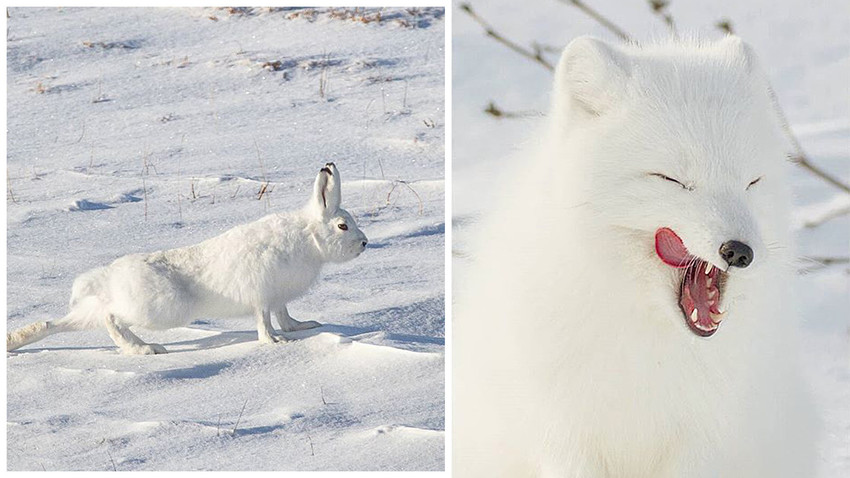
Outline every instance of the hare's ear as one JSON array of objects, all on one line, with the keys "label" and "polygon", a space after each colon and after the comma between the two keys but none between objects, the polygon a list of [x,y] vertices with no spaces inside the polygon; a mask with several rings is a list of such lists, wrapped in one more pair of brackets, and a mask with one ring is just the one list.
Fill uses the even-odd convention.
[{"label": "hare's ear", "polygon": [[583,36],[574,40],[564,49],[555,73],[555,96],[558,109],[591,116],[602,116],[619,102],[625,94],[630,71],[630,62],[626,53],[619,51],[617,47],[591,37]]},{"label": "hare's ear", "polygon": [[338,171],[333,163],[327,163],[319,172],[314,183],[313,196],[312,200],[314,207],[325,215],[330,215],[336,212],[340,206],[341,202],[340,177]]}]

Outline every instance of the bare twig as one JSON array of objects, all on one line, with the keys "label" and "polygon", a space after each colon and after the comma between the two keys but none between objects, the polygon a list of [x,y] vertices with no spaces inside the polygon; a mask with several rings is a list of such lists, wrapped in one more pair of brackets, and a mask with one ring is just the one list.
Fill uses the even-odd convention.
[{"label": "bare twig", "polygon": [[248,399],[246,398],[245,403],[244,401],[243,406],[237,419],[237,421],[232,432],[233,435],[235,435],[242,416],[246,407]]},{"label": "bare twig", "polygon": [[328,66],[330,62],[330,54],[324,52],[321,71],[319,77],[319,94],[320,98],[325,99],[328,92],[329,79],[328,76]]},{"label": "bare twig", "polygon": [[[258,193],[257,199],[261,200],[267,191],[269,184],[266,175],[266,171],[261,157],[259,147],[255,137],[254,142],[258,160],[260,166],[263,179],[263,183]],[[266,198],[267,202],[266,206],[268,207],[269,203],[269,199],[267,195]]]},{"label": "bare twig", "polygon": [[17,203],[17,201],[13,193],[12,188],[11,180],[8,169],[7,167],[7,187],[10,199],[11,199],[13,203]]},{"label": "bare twig", "polygon": [[144,206],[144,217],[147,221],[148,213],[147,193],[145,176],[143,174],[142,178],[143,182]]},{"label": "bare twig", "polygon": [[80,136],[75,142],[75,144],[80,142],[84,138],[86,130],[86,123],[84,119],[82,126],[82,131]]},{"label": "bare twig", "polygon": [[110,460],[113,470],[117,472],[117,469],[114,461],[108,449],[106,451]]},{"label": "bare twig", "polygon": [[798,271],[799,274],[804,274],[816,271],[832,265],[845,264],[850,264],[850,257],[804,257],[801,259],[811,265],[802,267]]},{"label": "bare twig", "polygon": [[307,436],[311,451],[311,456],[315,456],[313,444],[312,440],[310,435],[308,434]]},{"label": "bare twig", "polygon": [[406,186],[416,197],[419,203],[419,215],[422,215],[424,210],[424,205],[422,200],[419,194],[412,188],[408,182],[401,180],[393,180],[393,185],[389,192],[388,192],[386,201],[387,205],[391,205],[391,196],[394,191],[399,184]]},{"label": "bare twig", "polygon": [[495,40],[517,53],[537,63],[545,68],[550,72],[554,72],[554,66],[549,62],[543,58],[541,49],[537,48],[531,50],[520,45],[510,40],[498,33],[474,11],[469,3],[461,3],[459,8],[466,13],[484,29],[486,34]]},{"label": "bare twig", "polygon": [[850,214],[850,206],[845,206],[845,207],[834,210],[820,215],[820,216],[805,222],[804,225],[807,228],[814,228],[819,226],[833,219],[844,216]]},{"label": "bare twig", "polygon": [[803,150],[801,145],[791,129],[785,113],[779,102],[774,89],[769,84],[768,88],[771,98],[782,128],[792,147],[793,153],[790,157],[791,161],[807,170],[832,185],[842,190],[847,193],[850,193],[850,187],[820,168],[814,165]]},{"label": "bare twig", "polygon": [[559,0],[563,3],[569,4],[574,6],[595,20],[601,25],[606,28],[617,36],[622,40],[626,42],[634,42],[631,36],[626,33],[626,32],[611,21],[590,7],[582,1],[578,0]]},{"label": "bare twig", "polygon": [[824,265],[845,264],[850,263],[850,257],[805,257],[805,259],[816,263]]},{"label": "bare twig", "polygon": [[734,29],[732,25],[731,20],[725,17],[723,17],[715,23],[716,27],[721,30],[728,34],[734,34]]},{"label": "bare twig", "polygon": [[[183,222],[182,211],[181,195],[179,191],[180,185],[179,187],[181,176],[181,160],[182,154],[177,157],[177,196],[178,208],[179,220],[181,224]],[[185,133],[181,136],[180,149],[182,153],[184,141],[185,143]]]},{"label": "bare twig", "polygon": [[672,15],[666,10],[669,5],[669,0],[648,0],[650,7],[655,15],[659,17],[669,27],[671,34],[678,39],[678,33]]},{"label": "bare twig", "polygon": [[497,118],[510,118],[508,119],[538,116],[542,116],[542,113],[534,110],[516,111],[506,111],[496,106],[492,100],[485,109],[485,113]]},{"label": "bare twig", "polygon": [[564,47],[562,46],[558,46],[540,43],[535,41],[532,43],[532,47],[535,51],[539,51],[554,54],[559,54],[563,51]]}]

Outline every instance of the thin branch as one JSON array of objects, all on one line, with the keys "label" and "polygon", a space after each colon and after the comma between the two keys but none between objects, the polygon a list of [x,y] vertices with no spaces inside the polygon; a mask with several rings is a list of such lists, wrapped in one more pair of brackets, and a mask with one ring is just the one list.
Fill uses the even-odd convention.
[{"label": "thin branch", "polygon": [[237,421],[232,432],[233,435],[235,435],[237,430],[246,406],[247,404],[248,399],[246,398],[245,403],[244,401],[243,406],[237,419]]},{"label": "thin branch", "polygon": [[650,7],[655,15],[659,17],[667,26],[674,37],[678,38],[679,36],[672,15],[666,10],[669,5],[669,0],[648,0]]},{"label": "thin branch", "polygon": [[13,193],[12,188],[11,178],[9,174],[8,167],[7,169],[7,187],[10,199],[11,199],[13,203],[17,203],[17,201]]},{"label": "thin branch", "polygon": [[533,61],[542,66],[552,73],[554,70],[554,66],[542,57],[542,49],[535,47],[533,51],[510,40],[498,33],[484,20],[474,11],[469,3],[461,3],[459,8],[466,13],[485,30],[485,33],[492,38],[517,53]]},{"label": "thin branch", "polygon": [[558,46],[547,44],[540,43],[535,40],[532,44],[532,48],[536,51],[541,51],[547,53],[555,54],[559,54],[563,51],[564,47],[562,46]]},{"label": "thin branch", "polygon": [[110,460],[113,470],[117,472],[117,469],[114,461],[108,449],[106,451]]},{"label": "thin branch", "polygon": [[144,213],[144,218],[147,222],[148,214],[147,191],[146,184],[145,175],[142,176],[143,183]]},{"label": "thin branch", "polygon": [[624,30],[619,27],[598,12],[591,8],[581,0],[558,0],[563,3],[573,5],[595,20],[617,36],[622,40],[630,43],[634,42],[631,36],[627,34]]},{"label": "thin branch", "polygon": [[83,120],[82,131],[80,136],[75,142],[75,144],[81,142],[85,135],[86,131],[86,124],[85,120]]},{"label": "thin branch", "polygon": [[[257,155],[258,162],[259,162],[263,179],[263,183],[260,190],[258,191],[258,195],[257,199],[261,200],[267,191],[269,184],[266,175],[264,164],[261,158],[260,151],[256,138],[254,138],[254,143]],[[267,195],[266,197],[267,201],[266,206],[267,208],[269,205],[269,199]]]},{"label": "thin branch", "polygon": [[850,263],[850,257],[805,257],[805,259],[814,262],[825,265],[844,264]]},{"label": "thin branch", "polygon": [[814,165],[803,150],[801,145],[791,129],[786,115],[778,100],[778,98],[772,86],[768,84],[768,90],[781,126],[793,149],[793,154],[789,157],[792,162],[806,169],[813,174],[819,177],[825,181],[849,194],[850,192],[850,187],[839,180],[819,167]]},{"label": "thin branch", "polygon": [[735,34],[734,29],[730,19],[723,17],[715,23],[715,27],[723,31],[727,34]]},{"label": "thin branch", "polygon": [[830,211],[822,214],[818,217],[804,222],[804,226],[807,228],[815,228],[833,219],[844,216],[850,214],[850,206],[846,206],[841,208]]},{"label": "thin branch", "polygon": [[419,203],[419,215],[422,215],[424,210],[424,204],[419,194],[412,188],[408,182],[401,180],[393,180],[393,185],[389,192],[388,192],[386,201],[387,205],[391,205],[391,196],[394,191],[399,184],[406,186],[416,197]]},{"label": "thin branch", "polygon": [[797,270],[799,274],[806,274],[812,272],[814,272],[829,266],[841,264],[850,264],[850,257],[803,257],[802,260],[810,264],[809,266],[804,266]]}]

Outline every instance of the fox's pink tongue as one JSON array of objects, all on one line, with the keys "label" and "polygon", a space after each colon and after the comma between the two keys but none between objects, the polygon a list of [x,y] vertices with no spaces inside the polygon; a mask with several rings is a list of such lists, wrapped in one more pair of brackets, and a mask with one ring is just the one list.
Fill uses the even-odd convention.
[{"label": "fox's pink tongue", "polygon": [[670,229],[665,227],[657,230],[655,236],[655,243],[656,253],[663,262],[673,267],[679,268],[686,267],[694,257],[690,255],[681,238],[674,232]]}]

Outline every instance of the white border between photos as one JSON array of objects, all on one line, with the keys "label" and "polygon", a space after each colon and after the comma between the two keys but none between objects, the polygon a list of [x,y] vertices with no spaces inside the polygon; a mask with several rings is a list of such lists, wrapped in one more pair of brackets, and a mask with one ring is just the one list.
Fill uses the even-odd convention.
[{"label": "white border between photos", "polygon": [[[38,3],[21,1],[10,4],[4,2],[3,7],[63,6],[68,7],[132,7],[136,6],[157,7],[253,6],[259,3],[269,6],[402,7],[441,7],[445,9],[444,71],[445,89],[444,93],[445,155],[445,267],[444,271],[445,293],[445,420],[444,447],[445,471],[403,472],[318,471],[274,472],[289,477],[302,477],[319,478],[336,477],[354,478],[379,476],[388,478],[397,477],[407,478],[416,477],[451,477],[451,433],[452,415],[451,410],[452,316],[451,309],[452,299],[451,248],[452,242],[451,209],[452,185],[452,47],[451,38],[453,14],[450,0],[433,0],[429,1],[365,0],[356,1],[346,0],[329,1],[325,0],[252,2],[192,1],[183,1],[176,4],[160,0],[149,1],[142,5],[134,3],[123,4],[101,0],[84,1],[76,0],[65,0],[60,4],[52,2]],[[5,472],[13,476],[25,476],[30,477],[66,475],[74,472]],[[194,475],[198,476],[212,473],[223,476],[235,476],[239,474],[260,472],[217,471],[213,472],[179,472],[181,476]],[[3,432],[0,444],[3,449],[2,466],[7,471],[7,435]],[[2,375],[3,414],[6,415],[6,368],[4,365]],[[7,301],[6,274],[2,275],[3,310],[5,314]],[[6,211],[4,207],[1,214],[4,230],[1,243],[6,252]],[[2,82],[6,91],[7,78],[5,47],[2,62]],[[7,104],[4,100],[2,108],[2,130],[6,132]],[[3,157],[6,157],[6,137],[4,133],[2,148]],[[175,474],[178,472],[147,472],[157,474]],[[1,259],[5,271],[6,259],[5,252]],[[4,15],[3,25],[5,30],[6,20]],[[118,472],[128,474],[133,472]]]}]

